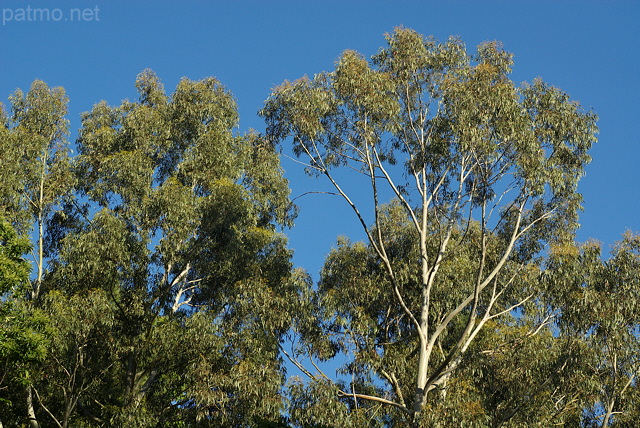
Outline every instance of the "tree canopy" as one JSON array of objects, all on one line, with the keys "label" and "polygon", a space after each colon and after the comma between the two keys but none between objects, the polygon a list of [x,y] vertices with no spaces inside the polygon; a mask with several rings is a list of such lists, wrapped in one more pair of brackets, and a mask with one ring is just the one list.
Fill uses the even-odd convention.
[{"label": "tree canopy", "polygon": [[[482,43],[472,54],[457,37],[444,42],[398,27],[370,60],[349,49],[338,58],[334,69],[275,87],[260,112],[266,123],[266,132],[239,132],[236,100],[218,79],[183,80],[168,94],[154,71],[144,70],[134,80],[139,99],[112,106],[102,101],[83,114],[76,141],[70,142],[66,91],[36,80],[26,93],[16,90],[0,118],[0,346],[0,427],[42,427],[410,427],[633,426],[640,417],[640,238],[628,231],[607,258],[600,243],[575,243],[582,198],[577,189],[597,135],[597,117],[560,89],[539,79],[519,86],[512,81],[513,56],[497,42]],[[294,154],[312,177],[323,178],[352,210],[367,239],[361,243],[342,236],[327,255],[317,284],[303,269],[294,268],[286,234],[297,214],[280,161],[281,152]],[[296,367],[305,377],[287,377],[287,370]],[[340,367],[336,374],[326,371],[327,364]]]},{"label": "tree canopy", "polygon": [[[213,77],[199,81],[181,80],[173,94],[167,95],[154,72],[144,71],[135,82],[141,99],[112,107],[101,101],[85,114],[76,144],[78,155],[62,164],[50,147],[59,140],[54,123],[65,123],[50,112],[50,95],[64,93],[37,81],[25,98],[19,91],[12,97],[14,116],[4,132],[9,136],[3,143],[24,150],[16,155],[25,165],[12,173],[16,188],[6,200],[25,203],[5,204],[5,212],[19,228],[23,226],[23,211],[31,211],[37,223],[38,272],[28,304],[47,315],[46,337],[51,341],[45,359],[26,385],[35,397],[29,405],[33,425],[79,426],[83,424],[118,426],[218,425],[251,424],[258,418],[277,418],[283,405],[279,392],[284,377],[277,346],[290,326],[290,314],[298,292],[282,228],[291,225],[294,213],[276,153],[255,134],[234,135],[237,118],[235,102],[229,92]],[[71,190],[60,190],[46,183],[63,183],[55,173],[62,168]],[[42,144],[30,154],[31,139]]]},{"label": "tree canopy", "polygon": [[[564,375],[566,352],[555,330],[556,316],[548,299],[562,283],[542,280],[550,268],[545,261],[545,250],[573,242],[581,199],[576,187],[590,158],[587,151],[596,140],[596,117],[562,91],[540,80],[518,87],[508,78],[514,59],[498,42],[480,44],[475,54],[469,54],[460,40],[452,38],[443,43],[400,27],[387,36],[387,44],[369,61],[355,51],[345,51],[336,62],[336,70],[282,84],[273,91],[261,113],[266,121],[269,140],[289,144],[296,155],[306,163],[306,171],[313,176],[324,176],[352,209],[368,238],[364,244],[341,240],[327,258],[315,298],[318,329],[299,335],[307,357],[325,360],[339,353],[345,357],[344,373],[352,378],[344,383],[308,370],[311,382],[331,386],[356,426],[363,416],[381,425],[433,426],[518,424],[532,419],[523,408],[532,397],[511,397],[513,390],[499,401],[476,377],[501,376],[487,372],[504,349],[496,348],[505,336],[519,343],[528,342],[527,370],[541,372],[519,378],[530,385],[529,395],[556,385],[542,385],[541,373]],[[536,420],[557,423],[580,417],[581,409],[568,403],[566,393],[556,391],[537,404]],[[351,190],[339,169],[362,175],[368,184]],[[330,425],[331,414],[317,408],[317,420]],[[545,348],[534,349],[532,341],[547,341]],[[304,399],[313,404],[318,398],[310,391]],[[370,197],[369,203],[357,202],[365,191]],[[393,195],[391,204],[381,200],[381,195]],[[535,352],[546,348],[545,361]],[[560,411],[548,412],[552,402]]]}]

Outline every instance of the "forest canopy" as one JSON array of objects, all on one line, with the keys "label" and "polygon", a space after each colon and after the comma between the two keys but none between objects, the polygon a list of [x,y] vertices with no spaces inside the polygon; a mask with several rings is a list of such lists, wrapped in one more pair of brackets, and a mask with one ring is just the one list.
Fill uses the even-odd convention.
[{"label": "forest canopy", "polygon": [[[441,41],[398,27],[371,59],[348,49],[337,59],[334,70],[283,83],[272,90],[261,111],[266,131],[240,133],[234,96],[217,79],[181,80],[170,94],[152,70],[142,71],[134,81],[139,99],[112,106],[101,100],[83,115],[76,140],[70,141],[66,90],[35,80],[28,91],[15,90],[0,115],[0,427],[410,427],[633,426],[640,417],[640,237],[628,231],[608,256],[597,242],[575,242],[582,199],[577,186],[591,159],[588,151],[596,141],[597,116],[557,87],[539,79],[518,86],[511,78],[513,55],[497,42],[483,43],[471,52],[457,37]],[[367,236],[361,243],[342,236],[328,252],[317,284],[303,268],[294,266],[286,235],[298,214],[279,157],[291,153],[311,177],[327,182]],[[368,183],[351,192],[352,180]]]}]

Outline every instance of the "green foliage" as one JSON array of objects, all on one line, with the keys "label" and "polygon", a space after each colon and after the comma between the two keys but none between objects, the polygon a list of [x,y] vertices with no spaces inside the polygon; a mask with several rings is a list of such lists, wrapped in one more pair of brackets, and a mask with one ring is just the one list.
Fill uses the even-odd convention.
[{"label": "green foliage", "polygon": [[[599,243],[574,244],[581,195],[576,191],[597,132],[596,117],[562,91],[540,80],[518,87],[509,79],[514,57],[497,42],[483,43],[471,54],[457,37],[442,42],[399,27],[370,61],[355,51],[344,51],[332,71],[282,84],[273,91],[261,112],[267,123],[267,135],[233,132],[239,122],[234,98],[217,79],[181,80],[170,95],[153,72],[145,69],[134,82],[140,99],[112,107],[101,101],[82,116],[76,156],[70,157],[66,92],[36,80],[26,94],[19,90],[10,96],[10,112],[0,109],[0,422],[1,426],[251,427],[422,427],[635,426],[640,418],[640,236],[627,232],[605,261]],[[326,258],[317,286],[302,269],[293,269],[284,231],[297,215],[279,161],[278,145],[284,142],[306,163],[309,175],[326,177],[350,207],[367,235],[365,243],[341,237]],[[361,174],[354,198],[340,168]],[[308,379],[286,378],[284,357],[297,366]],[[336,379],[326,375],[318,362],[341,361]],[[24,259],[27,251],[33,253],[33,266]]]},{"label": "green foliage", "polygon": [[3,112],[0,118],[4,123],[0,145],[3,155],[0,161],[0,167],[2,182],[0,186],[0,213],[6,217],[20,234],[32,231],[36,237],[34,246],[33,259],[36,269],[31,280],[30,300],[37,306],[41,291],[43,278],[48,263],[45,251],[45,236],[47,223],[51,221],[59,204],[68,199],[74,183],[74,177],[71,167],[67,137],[68,131],[67,109],[68,99],[63,88],[49,88],[43,81],[35,80],[26,94],[18,89],[10,97],[12,116],[6,119]]},{"label": "green foliage", "polygon": [[26,95],[19,89],[10,98],[12,113],[10,118],[3,117],[4,126],[2,130],[3,136],[1,140],[3,154],[0,166],[2,173],[2,184],[0,188],[1,208],[21,233],[29,230],[34,219],[44,219],[51,213],[51,209],[70,188],[73,180],[69,165],[67,136],[68,132],[68,122],[66,118],[68,99],[63,88],[49,88],[43,81],[35,80]]},{"label": "green foliage", "polygon": [[640,374],[640,276],[640,236],[627,232],[614,248],[611,257],[606,261],[601,260],[602,249],[598,243],[591,242],[579,247],[566,245],[553,248],[549,258],[549,282],[557,283],[562,286],[552,289],[551,300],[561,314],[559,326],[565,336],[581,338],[591,351],[585,360],[590,378],[585,383],[590,387],[586,402],[587,426],[633,426],[640,416],[638,405],[639,392],[637,379]]},{"label": "green foliage", "polygon": [[21,419],[20,393],[33,379],[41,376],[41,365],[47,356],[49,338],[46,332],[48,320],[44,313],[30,306],[21,298],[27,291],[29,284],[30,265],[22,256],[30,249],[30,243],[26,237],[18,235],[15,230],[4,218],[0,217],[0,289],[2,296],[0,304],[0,412],[4,421]]},{"label": "green foliage", "polygon": [[30,250],[30,245],[29,240],[25,237],[19,237],[14,229],[4,218],[0,217],[0,294],[4,296],[8,293],[14,292],[27,281],[30,270],[29,263],[22,256]]},{"label": "green foliage", "polygon": [[[98,209],[84,221],[77,221],[84,213],[71,206],[63,215],[75,222],[66,223],[58,262],[46,285],[70,299],[86,299],[86,292],[98,298],[94,312],[75,311],[66,326],[79,322],[89,327],[84,335],[67,336],[62,333],[59,363],[60,385],[76,362],[70,355],[82,351],[98,365],[93,369],[83,366],[93,377],[66,395],[75,395],[84,415],[120,426],[151,426],[177,423],[239,425],[251,424],[253,416],[276,417],[281,407],[282,368],[278,357],[278,344],[290,323],[290,299],[297,291],[291,275],[290,254],[277,227],[290,225],[293,215],[288,197],[288,189],[275,153],[256,136],[233,136],[232,129],[237,123],[235,104],[230,94],[213,77],[196,82],[183,79],[172,95],[166,96],[157,76],[146,70],[135,81],[141,100],[111,107],[101,102],[83,116],[75,165],[80,194]],[[49,309],[54,313],[65,309],[54,305]]]},{"label": "green foliage", "polygon": [[[522,405],[524,398],[507,396],[492,403],[472,377],[479,367],[466,365],[482,337],[498,341],[504,335],[519,337],[534,351],[537,336],[552,337],[548,325],[552,321],[541,280],[543,249],[550,244],[570,242],[575,234],[581,198],[576,186],[590,158],[587,152],[595,140],[597,118],[560,90],[540,80],[517,87],[509,77],[514,59],[498,42],[482,43],[472,55],[457,37],[442,43],[402,27],[387,36],[387,45],[368,61],[354,51],[345,51],[336,62],[336,70],[282,84],[273,91],[261,112],[267,123],[267,134],[274,143],[290,143],[292,151],[306,162],[308,174],[325,177],[353,211],[367,235],[367,243],[352,243],[343,238],[327,258],[316,295],[311,300],[318,327],[302,329],[302,351],[325,360],[339,353],[346,355],[345,374],[352,377],[351,383],[337,389],[334,400],[349,398],[387,405],[372,419],[389,417],[399,425],[422,426],[482,426],[514,422],[535,408]],[[536,373],[551,373],[561,382],[554,368],[565,354],[555,348],[545,363],[532,354],[521,360],[530,374],[529,392],[538,390]],[[369,188],[351,188],[338,168],[361,173]],[[546,410],[555,396],[551,393],[538,408]],[[499,361],[491,361],[497,371],[490,374],[500,379]],[[383,204],[382,194],[395,197],[391,204]],[[309,372],[313,383],[327,379]],[[369,202],[360,202],[368,192]]]},{"label": "green foliage", "polygon": [[[25,378],[27,394],[7,401],[19,413],[56,426],[249,426],[279,420],[283,402],[280,392],[285,378],[278,347],[289,327],[302,282],[292,277],[290,254],[280,230],[291,225],[296,213],[288,197],[288,185],[273,147],[256,134],[234,135],[238,115],[232,95],[215,79],[181,80],[173,94],[166,95],[158,77],[147,69],[135,80],[140,99],[112,107],[101,101],[83,116],[77,146],[79,154],[70,160],[66,146],[66,98],[62,89],[50,89],[38,80],[26,95],[18,90],[12,97],[13,115],[2,130],[9,157],[3,159],[2,209],[21,230],[29,230],[30,222],[35,222],[37,271],[24,310],[42,317],[49,342],[37,342],[39,355],[30,356],[26,342],[4,341],[38,367]],[[7,265],[27,250],[26,242],[3,238],[7,226],[3,222],[2,290],[15,289],[17,279],[26,280],[28,264],[14,270]],[[27,329],[14,317],[7,321],[15,331]]]}]

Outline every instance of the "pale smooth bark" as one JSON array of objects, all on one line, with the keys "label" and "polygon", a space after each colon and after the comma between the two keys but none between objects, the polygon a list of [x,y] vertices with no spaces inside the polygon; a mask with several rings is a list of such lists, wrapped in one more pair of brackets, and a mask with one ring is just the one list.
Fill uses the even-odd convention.
[{"label": "pale smooth bark", "polygon": [[39,428],[39,424],[36,416],[34,407],[33,402],[32,387],[28,385],[26,392],[26,399],[27,413],[29,424],[31,428]]}]

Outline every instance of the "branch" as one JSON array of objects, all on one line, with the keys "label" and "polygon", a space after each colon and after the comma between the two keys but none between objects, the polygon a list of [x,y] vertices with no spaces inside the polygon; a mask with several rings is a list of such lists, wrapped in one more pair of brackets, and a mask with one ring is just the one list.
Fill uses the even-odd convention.
[{"label": "branch", "polygon": [[316,365],[313,360],[311,356],[310,355],[309,359],[311,363],[314,367],[327,381],[332,382],[332,380]]},{"label": "branch", "polygon": [[35,393],[37,398],[40,405],[53,420],[54,420],[58,427],[63,428],[63,426],[59,421],[44,404],[42,401],[36,388],[32,385],[31,388]]},{"label": "branch", "polygon": [[389,374],[384,370],[381,369],[380,372],[389,382],[392,386],[402,406],[406,406],[405,403],[401,389],[396,377],[393,373]]},{"label": "branch", "polygon": [[318,380],[317,377],[307,370],[298,360],[293,358],[287,351],[285,351],[281,344],[278,344],[278,348],[279,347],[281,352],[286,356],[288,360],[292,363],[301,371],[308,377],[313,380],[316,381]]},{"label": "branch", "polygon": [[319,169],[319,168],[306,163],[301,161],[298,159],[293,157],[286,154],[280,154],[283,156],[292,161],[300,164],[306,167],[315,169]]},{"label": "branch", "polygon": [[191,263],[189,262],[188,261],[184,269],[175,277],[174,278],[169,285],[170,287],[171,288],[183,280],[184,278],[189,272],[191,268]]},{"label": "branch", "polygon": [[522,203],[519,209],[518,216],[509,243],[506,248],[502,257],[499,261],[495,267],[487,277],[481,284],[481,290],[485,288],[489,283],[500,271],[510,256],[516,241],[533,223],[526,227],[520,232],[519,232],[524,206],[526,202],[526,197]]},{"label": "branch", "polygon": [[[338,388],[338,397],[351,397],[355,399],[363,399],[393,406],[403,411],[408,414],[412,413],[403,405],[383,398],[361,394],[355,393],[348,393]],[[318,382],[318,377],[314,375],[301,364],[298,360],[294,358],[278,343],[280,350],[289,360],[292,363],[310,379]],[[322,372],[313,361],[311,361],[314,366],[326,380],[335,385],[335,383]]]},{"label": "branch", "polygon": [[[454,218],[452,218],[448,221],[447,230],[444,239],[441,241],[436,258],[429,274],[426,293],[429,294],[436,275],[443,258],[453,230],[454,222]],[[435,330],[429,342],[429,348],[432,348],[440,334],[444,331],[453,318],[469,304],[473,300],[473,295],[472,295],[451,312]],[[461,166],[460,177],[460,182],[458,192],[458,197],[454,206],[456,211],[462,197],[462,186],[467,177],[470,172],[465,175],[464,172],[464,166]]]},{"label": "branch", "polygon": [[384,176],[386,180],[392,189],[394,193],[405,207],[409,213],[419,233],[420,233],[421,229],[420,224],[416,216],[414,211],[406,199],[398,189],[390,175],[384,167],[380,159],[377,151],[374,146],[372,150],[374,154],[376,161],[376,166],[380,169]]},{"label": "branch", "polygon": [[533,336],[539,333],[541,329],[545,326],[550,324],[552,322],[551,320],[555,315],[555,313],[550,313],[549,315],[544,318],[538,327],[534,330],[530,330],[527,334],[529,336]]},{"label": "branch", "polygon": [[291,202],[295,201],[295,200],[305,196],[309,194],[325,194],[335,196],[341,196],[339,193],[322,191],[308,191],[299,195],[292,199],[291,198]]},{"label": "branch", "polygon": [[361,394],[355,393],[349,393],[342,390],[338,390],[338,397],[350,397],[367,400],[389,405],[397,408],[409,415],[412,415],[412,412],[404,406],[400,404],[383,398]]},{"label": "branch", "polygon": [[534,294],[530,294],[530,295],[526,297],[522,300],[517,303],[514,304],[508,308],[502,311],[487,317],[487,320],[495,318],[500,316],[506,313],[508,313],[520,306],[533,297]]},{"label": "branch", "polygon": [[[460,313],[466,306],[474,300],[475,296],[479,294],[496,276],[500,271],[507,260],[519,235],[520,224],[522,217],[522,213],[525,200],[520,207],[518,217],[509,243],[501,259],[484,281],[475,287],[473,293],[469,296],[452,311],[436,329],[430,341],[430,346],[433,346],[437,338],[446,328],[456,315]],[[460,338],[458,342],[449,353],[445,359],[432,374],[425,385],[427,388],[439,378],[447,368],[457,354],[464,351],[470,342],[465,336],[467,329]],[[474,337],[487,320],[483,318],[479,326],[470,337]]]},{"label": "branch", "polygon": [[[375,221],[378,238],[378,243],[379,249],[375,249],[383,262],[392,282],[394,293],[397,299],[404,311],[414,324],[421,337],[423,336],[423,330],[420,323],[409,309],[404,300],[400,292],[393,268],[387,255],[382,234],[379,216],[379,206],[377,192],[377,186],[375,178],[375,171],[376,165],[383,172],[389,183],[399,195],[393,183],[389,177],[381,162],[377,151],[373,145],[371,147],[365,142],[367,146],[366,155],[366,160],[371,176],[374,204]],[[408,204],[400,194],[400,196],[406,205],[412,216],[415,220],[415,215]],[[371,150],[375,157],[375,164],[371,156]]]}]

